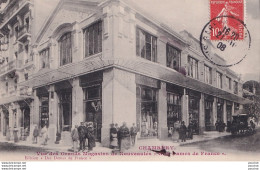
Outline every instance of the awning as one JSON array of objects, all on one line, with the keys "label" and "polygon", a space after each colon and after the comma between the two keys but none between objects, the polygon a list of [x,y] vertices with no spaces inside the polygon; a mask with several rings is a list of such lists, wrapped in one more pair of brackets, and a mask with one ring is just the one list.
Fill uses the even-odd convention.
[{"label": "awning", "polygon": [[215,96],[225,100],[232,101],[237,103],[244,104],[252,103],[252,101],[239,96],[224,90],[220,89],[208,84],[204,83],[200,81],[186,76],[170,68],[166,67],[162,67],[162,65],[157,63],[151,62],[142,58],[138,57],[131,59],[103,59],[99,56],[92,60],[85,59],[79,62],[70,64],[66,66],[61,67],[55,70],[48,70],[44,72],[41,71],[36,74],[29,80],[27,82],[21,83],[24,86],[29,86],[35,88],[41,87],[45,86],[76,77],[106,69],[113,67],[120,69],[125,70],[132,72],[136,74],[145,76],[168,83],[172,84],[209,95]]},{"label": "awning", "polygon": [[19,101],[29,99],[33,99],[33,97],[31,96],[12,96],[8,97],[2,98],[0,100],[0,105],[6,104]]}]

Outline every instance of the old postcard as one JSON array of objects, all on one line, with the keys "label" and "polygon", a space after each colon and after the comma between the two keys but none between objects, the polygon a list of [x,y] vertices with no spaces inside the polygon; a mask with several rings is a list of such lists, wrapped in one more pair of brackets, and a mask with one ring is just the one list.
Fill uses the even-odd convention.
[{"label": "old postcard", "polygon": [[147,161],[260,161],[260,47],[260,2],[256,0],[84,0],[0,0],[0,161],[124,161],[128,160]]}]

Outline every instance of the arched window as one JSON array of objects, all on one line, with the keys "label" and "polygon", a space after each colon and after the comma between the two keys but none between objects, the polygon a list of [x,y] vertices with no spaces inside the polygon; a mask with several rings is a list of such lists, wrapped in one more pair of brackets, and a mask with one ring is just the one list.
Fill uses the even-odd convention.
[{"label": "arched window", "polygon": [[59,40],[59,44],[60,58],[60,66],[65,65],[72,62],[72,47],[71,32],[67,32],[69,33],[65,33]]}]

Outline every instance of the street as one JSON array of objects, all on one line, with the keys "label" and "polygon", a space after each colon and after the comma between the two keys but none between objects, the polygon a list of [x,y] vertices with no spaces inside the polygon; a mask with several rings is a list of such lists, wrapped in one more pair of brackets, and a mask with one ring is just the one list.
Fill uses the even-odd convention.
[{"label": "street", "polygon": [[[205,160],[206,159],[214,159],[223,156],[227,159],[230,158],[236,158],[236,156],[240,156],[241,159],[245,159],[249,156],[255,158],[257,158],[260,152],[260,129],[257,129],[256,134],[249,136],[232,136],[230,135],[206,141],[201,141],[193,143],[188,144],[184,143],[175,143],[171,141],[147,140],[139,141],[138,145],[128,150],[127,150],[122,154],[127,155],[131,155],[131,153],[143,153],[147,154],[147,155],[151,153],[156,155],[155,153],[150,151],[150,149],[146,146],[155,146],[160,147],[165,146],[169,146],[167,150],[171,153],[175,152],[177,154],[170,159],[179,160],[186,159],[188,160],[196,158]],[[54,153],[58,152],[63,154],[62,158],[64,158],[64,153],[69,154],[74,154],[71,151],[71,147],[61,147],[57,145],[51,146],[35,146],[37,145],[29,146],[24,146],[6,142],[2,142],[0,145],[1,157],[3,158],[7,156],[15,156],[31,160],[35,160],[44,159],[44,157],[37,157],[37,153]],[[111,153],[112,150],[106,147],[98,146],[94,148],[93,153]],[[75,160],[79,159],[88,158],[81,155],[81,157],[76,157]],[[199,154],[194,157],[194,153],[198,153]],[[101,160],[106,159],[101,157],[100,157]],[[178,144],[182,144],[181,146]],[[85,154],[81,152],[81,154]],[[211,155],[215,155],[214,157]],[[130,157],[126,157],[127,159]]]},{"label": "street", "polygon": [[228,136],[220,138],[213,140],[202,142],[184,145],[184,147],[195,147],[201,150],[203,150],[213,152],[217,152],[224,151],[227,153],[242,153],[246,154],[246,152],[251,152],[249,153],[255,154],[260,153],[260,129],[257,129],[257,130],[256,134],[248,136]]}]

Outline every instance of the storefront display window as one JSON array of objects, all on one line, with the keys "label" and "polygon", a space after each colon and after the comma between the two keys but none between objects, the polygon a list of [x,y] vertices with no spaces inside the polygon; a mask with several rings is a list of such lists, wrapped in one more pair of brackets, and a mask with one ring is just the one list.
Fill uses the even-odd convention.
[{"label": "storefront display window", "polygon": [[211,127],[214,126],[213,117],[213,101],[206,101],[205,99],[205,127],[206,131],[212,130],[211,129]]},{"label": "storefront display window", "polygon": [[141,137],[154,137],[158,135],[158,118],[157,99],[157,90],[149,87],[142,86],[138,86],[137,89],[137,97],[140,98],[141,106],[141,113],[140,117],[137,117],[137,123],[141,132]]},{"label": "storefront display window", "polygon": [[84,89],[84,106],[85,110],[86,122],[92,122],[94,126],[94,133],[96,140],[100,142],[101,141],[101,137],[102,119],[102,90],[100,85],[96,85],[96,86],[85,88]]},{"label": "storefront display window", "polygon": [[59,96],[59,105],[60,113],[59,124],[61,130],[62,128],[62,131],[69,131],[71,130],[72,120],[72,89],[65,89],[67,90],[62,90],[58,92]]},{"label": "storefront display window", "polygon": [[227,101],[226,111],[227,113],[227,121],[231,122],[232,116],[232,102]]},{"label": "storefront display window", "polygon": [[167,95],[167,125],[169,129],[173,128],[174,127],[174,123],[177,121],[181,121],[182,120],[181,107],[181,99],[180,95],[168,92]]},{"label": "storefront display window", "polygon": [[49,98],[47,97],[41,97],[40,100],[41,100],[40,113],[40,127],[42,128],[46,125],[48,128],[49,126]]}]

